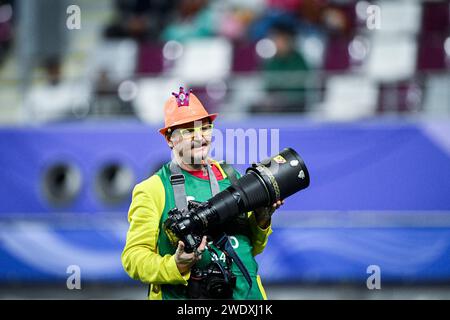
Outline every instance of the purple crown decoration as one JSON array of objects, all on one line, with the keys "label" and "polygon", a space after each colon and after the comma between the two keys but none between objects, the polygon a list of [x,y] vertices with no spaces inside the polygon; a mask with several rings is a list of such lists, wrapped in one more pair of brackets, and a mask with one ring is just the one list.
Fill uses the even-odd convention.
[{"label": "purple crown decoration", "polygon": [[189,106],[189,96],[192,91],[192,89],[189,90],[189,92],[185,92],[183,87],[180,87],[179,92],[180,93],[177,93],[173,92],[172,95],[174,95],[177,101],[178,107],[185,106]]}]

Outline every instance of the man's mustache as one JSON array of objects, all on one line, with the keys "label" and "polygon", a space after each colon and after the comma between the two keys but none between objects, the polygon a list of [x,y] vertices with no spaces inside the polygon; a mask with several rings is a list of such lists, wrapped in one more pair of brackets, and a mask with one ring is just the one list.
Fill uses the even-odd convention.
[{"label": "man's mustache", "polygon": [[191,144],[191,148],[196,148],[206,146],[209,144],[205,141],[193,141]]}]

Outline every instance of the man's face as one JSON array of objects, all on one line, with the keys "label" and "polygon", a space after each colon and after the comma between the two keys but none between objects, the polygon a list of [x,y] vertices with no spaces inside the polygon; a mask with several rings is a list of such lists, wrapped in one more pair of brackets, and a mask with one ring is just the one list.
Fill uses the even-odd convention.
[{"label": "man's face", "polygon": [[202,160],[206,159],[209,153],[211,147],[212,129],[208,130],[208,128],[211,124],[208,118],[174,127],[170,140],[173,144],[173,151],[182,159],[185,164],[196,165],[202,164]]}]

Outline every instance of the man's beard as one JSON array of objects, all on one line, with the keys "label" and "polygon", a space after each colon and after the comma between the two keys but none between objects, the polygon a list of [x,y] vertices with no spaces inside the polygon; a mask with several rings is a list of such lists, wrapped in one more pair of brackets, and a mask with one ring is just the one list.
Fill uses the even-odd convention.
[{"label": "man's beard", "polygon": [[193,148],[205,147],[203,148],[208,148],[208,142],[200,141],[192,141],[191,144],[186,146],[186,148],[182,148],[178,153],[183,162],[193,167],[193,168],[197,168],[200,169],[205,161],[208,155],[208,152],[204,153],[205,152],[194,152]]}]

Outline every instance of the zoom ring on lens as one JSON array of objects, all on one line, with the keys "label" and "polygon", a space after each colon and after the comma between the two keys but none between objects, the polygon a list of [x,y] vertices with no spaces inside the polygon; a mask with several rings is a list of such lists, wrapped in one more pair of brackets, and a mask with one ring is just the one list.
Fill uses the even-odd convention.
[{"label": "zoom ring on lens", "polygon": [[275,197],[276,197],[275,201],[281,200],[280,199],[281,195],[280,191],[279,186],[274,176],[270,170],[265,166],[261,164],[255,169],[258,169],[261,173],[265,173],[268,177],[274,189],[275,193]]}]

